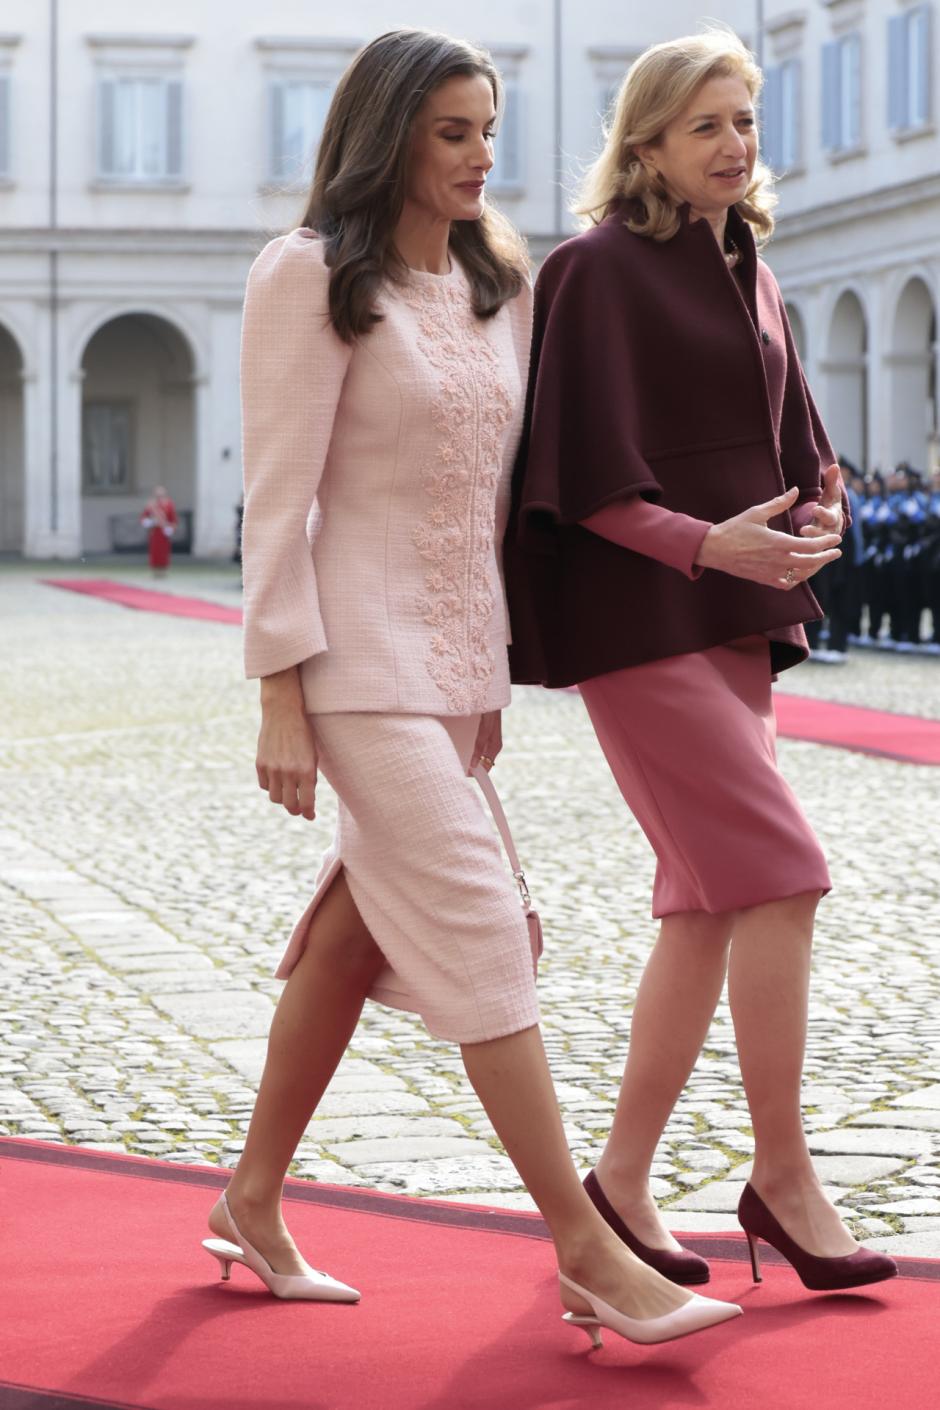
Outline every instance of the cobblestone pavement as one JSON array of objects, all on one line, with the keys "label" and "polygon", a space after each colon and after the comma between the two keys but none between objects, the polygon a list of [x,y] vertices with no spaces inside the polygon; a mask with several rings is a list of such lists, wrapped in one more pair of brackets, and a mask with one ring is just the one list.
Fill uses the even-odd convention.
[{"label": "cobblestone pavement", "polygon": [[[278,986],[269,976],[288,929],[306,901],[335,810],[325,787],[316,824],[291,819],[262,799],[252,775],[257,688],[241,680],[239,632],[229,627],[137,613],[41,586],[35,565],[0,568],[3,666],[0,688],[0,1132],[183,1160],[232,1164],[241,1146]],[[940,867],[937,854],[939,771],[783,740],[781,760],[830,852],[836,890],[821,908],[805,1092],[806,1120],[823,1179],[861,1234],[894,1251],[940,1256]],[[654,930],[648,909],[652,856],[613,786],[577,695],[523,690],[506,717],[506,749],[496,772],[547,930],[541,982],[545,1035],[572,1148],[582,1168],[595,1160],[609,1125],[625,1049],[632,997]],[[457,1048],[431,1039],[418,1020],[372,1006],[298,1153],[295,1172],[314,1179],[489,1204],[531,1207],[463,1075]],[[658,1152],[653,1182],[674,1229],[728,1229],[753,1144],[725,1006]],[[807,666],[790,675],[784,688],[940,716],[940,661],[870,654],[839,670]],[[238,582],[229,568],[176,569],[166,588],[237,604]],[[88,571],[149,583],[140,567],[109,564]]]}]

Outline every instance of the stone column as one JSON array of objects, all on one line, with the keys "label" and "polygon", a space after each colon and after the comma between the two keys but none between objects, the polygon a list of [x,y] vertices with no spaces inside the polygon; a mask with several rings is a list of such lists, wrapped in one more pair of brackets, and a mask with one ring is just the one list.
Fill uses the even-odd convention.
[{"label": "stone column", "polygon": [[197,556],[230,559],[235,547],[236,507],[241,494],[239,379],[239,345],[242,302],[240,298],[213,300],[210,309],[210,341],[208,374],[198,382],[196,390],[197,486],[196,540],[193,548]]},{"label": "stone column", "polygon": [[[24,384],[24,410],[27,476],[24,552],[30,558],[75,559],[81,554],[81,372],[70,368],[62,355],[59,360],[58,384],[56,484],[53,479],[54,407],[50,377],[50,343],[52,324],[47,300],[37,307],[38,330],[36,372],[30,371]],[[59,327],[60,348],[67,344],[61,319]]]},{"label": "stone column", "polygon": [[889,395],[885,373],[884,291],[885,274],[872,276],[867,285],[867,338],[865,358],[865,400],[867,455],[867,465],[863,468],[870,472],[876,468],[883,468],[885,463],[885,437],[890,434]]}]

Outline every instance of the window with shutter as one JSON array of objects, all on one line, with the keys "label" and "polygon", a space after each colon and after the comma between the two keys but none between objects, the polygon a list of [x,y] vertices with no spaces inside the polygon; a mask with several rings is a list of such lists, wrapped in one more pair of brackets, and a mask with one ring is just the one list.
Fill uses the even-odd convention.
[{"label": "window with shutter", "polygon": [[284,110],[284,84],[276,80],[269,85],[269,144],[267,168],[269,177],[276,181],[282,180],[282,165]]},{"label": "window with shutter", "polygon": [[830,41],[823,45],[822,54],[822,135],[823,147],[830,152],[836,150],[840,147],[841,76],[840,45],[838,41]]},{"label": "window with shutter", "polygon": [[907,125],[907,94],[906,90],[907,70],[907,16],[902,13],[888,18],[888,124],[890,129],[899,130]]},{"label": "window with shutter", "polygon": [[8,179],[10,175],[12,154],[11,129],[11,82],[9,74],[0,72],[0,180]]},{"label": "window with shutter", "polygon": [[930,88],[933,6],[921,4],[888,19],[888,127],[896,134],[929,124],[933,106]]},{"label": "window with shutter", "polygon": [[137,129],[136,137],[137,155],[133,176],[139,179],[156,179],[165,174],[166,154],[166,86],[158,80],[144,80],[135,84],[134,96],[136,103],[132,102]]},{"label": "window with shutter", "polygon": [[888,124],[891,131],[900,132],[928,125],[931,115],[931,29],[932,9],[931,5],[918,5],[888,19]]},{"label": "window with shutter", "polygon": [[857,146],[861,138],[861,37],[853,33],[841,40],[841,119],[840,148],[848,150]]},{"label": "window with shutter", "polygon": [[166,156],[164,174],[168,177],[181,177],[183,166],[183,86],[180,80],[172,80],[166,84]]},{"label": "window with shutter", "polygon": [[85,403],[82,414],[82,440],[83,484],[86,492],[105,494],[127,492],[132,489],[131,460],[131,405],[126,403]]},{"label": "window with shutter", "polygon": [[270,84],[270,118],[269,176],[275,181],[292,183],[311,179],[317,151],[332,97],[333,85],[325,79],[277,79]]},{"label": "window with shutter", "polygon": [[802,155],[802,62],[798,59],[791,59],[783,65],[781,90],[782,170],[790,170],[799,165]]},{"label": "window with shutter", "polygon": [[785,173],[799,164],[801,149],[801,60],[790,59],[765,71],[765,83],[762,97],[764,132],[764,158],[776,173]]},{"label": "window with shutter", "polygon": [[908,12],[908,80],[911,99],[907,117],[909,126],[913,127],[925,125],[930,121],[931,113],[930,75],[931,69],[931,6],[922,5]]},{"label": "window with shutter", "polygon": [[98,162],[99,174],[106,177],[117,175],[117,159],[115,138],[117,122],[117,85],[114,80],[106,79],[100,82],[98,92]]},{"label": "window with shutter", "polygon": [[859,147],[862,137],[861,111],[862,91],[862,43],[860,34],[852,33],[823,45],[823,85],[822,104],[824,148],[831,152],[851,151]]},{"label": "window with shutter", "polygon": [[183,86],[180,80],[161,77],[141,76],[102,79],[99,84],[98,125],[99,175],[104,179],[131,184],[178,180],[183,174]]},{"label": "window with shutter", "polygon": [[766,68],[764,85],[761,97],[763,157],[766,162],[775,173],[783,170],[783,65]]},{"label": "window with shutter", "polygon": [[488,177],[488,185],[495,190],[519,190],[523,184],[523,129],[522,96],[517,83],[507,83],[505,90],[505,104],[494,141],[494,164]]}]

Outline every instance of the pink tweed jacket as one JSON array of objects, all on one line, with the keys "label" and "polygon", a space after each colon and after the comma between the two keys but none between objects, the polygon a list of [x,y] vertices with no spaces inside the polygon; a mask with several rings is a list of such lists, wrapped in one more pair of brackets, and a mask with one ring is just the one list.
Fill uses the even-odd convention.
[{"label": "pink tweed jacket", "polygon": [[328,274],[320,241],[305,229],[269,242],[249,272],[242,337],[242,390],[245,509],[243,536],[246,674],[257,678],[299,663],[306,706],[309,712],[365,711],[467,716],[509,703],[508,623],[499,552],[508,514],[510,473],[520,432],[529,350],[531,299],[528,290],[486,322],[473,315],[467,278],[455,260],[448,276],[412,272],[404,286],[386,285],[378,303],[385,320],[351,347],[340,340],[327,319]]}]

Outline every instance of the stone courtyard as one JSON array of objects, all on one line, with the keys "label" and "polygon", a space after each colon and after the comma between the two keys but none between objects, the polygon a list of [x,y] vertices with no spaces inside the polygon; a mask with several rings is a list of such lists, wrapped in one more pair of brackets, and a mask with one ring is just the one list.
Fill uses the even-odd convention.
[{"label": "stone courtyard", "polygon": [[[271,807],[254,780],[257,685],[242,680],[240,631],[230,626],[142,613],[42,586],[37,564],[0,566],[0,1133],[188,1162],[232,1164],[241,1147],[279,985],[270,977],[289,928],[306,903],[335,812],[323,784],[313,825]],[[940,771],[783,739],[780,760],[829,852],[836,889],[821,907],[805,1086],[806,1122],[821,1175],[859,1235],[892,1252],[940,1257]],[[648,912],[653,856],[614,787],[577,694],[523,689],[504,719],[505,749],[495,773],[547,933],[540,980],[545,1036],[574,1158],[586,1170],[602,1149],[623,1064],[632,998],[655,929]],[[457,1048],[430,1038],[418,1019],[369,1005],[350,1050],[299,1150],[293,1173],[311,1179],[494,1206],[532,1207],[465,1079]],[[721,1006],[691,1082],[671,1119],[654,1168],[654,1188],[674,1229],[729,1230],[753,1145],[727,1008]],[[940,660],[856,653],[843,669],[808,664],[785,677],[779,689],[918,715],[940,716]],[[239,606],[237,569],[194,565],[175,569],[165,589]],[[76,570],[151,586],[144,569],[112,561]]]}]

